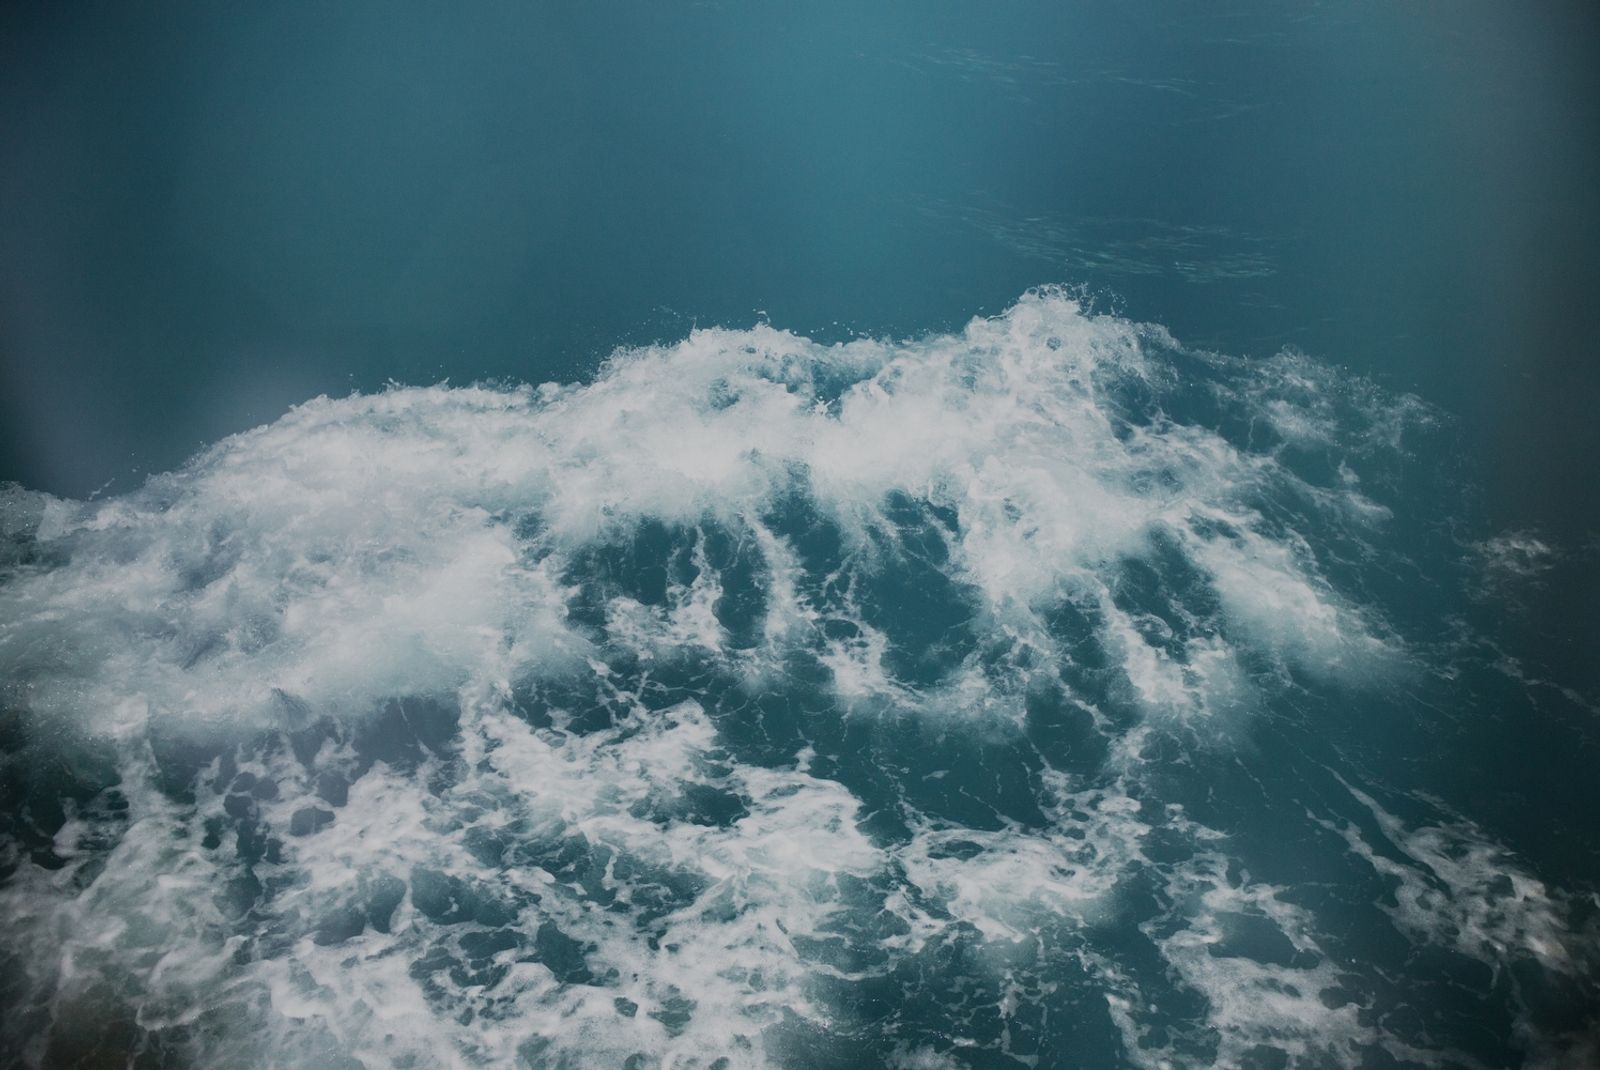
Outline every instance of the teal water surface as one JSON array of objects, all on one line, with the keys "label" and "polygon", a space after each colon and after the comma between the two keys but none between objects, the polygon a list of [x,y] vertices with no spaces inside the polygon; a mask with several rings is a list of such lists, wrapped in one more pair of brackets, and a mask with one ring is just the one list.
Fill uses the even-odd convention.
[{"label": "teal water surface", "polygon": [[0,27],[0,478],[0,660],[0,1066],[1573,1067],[1600,1063],[1600,713],[1596,365],[1596,19],[1583,5],[613,5],[512,6],[13,7]]}]

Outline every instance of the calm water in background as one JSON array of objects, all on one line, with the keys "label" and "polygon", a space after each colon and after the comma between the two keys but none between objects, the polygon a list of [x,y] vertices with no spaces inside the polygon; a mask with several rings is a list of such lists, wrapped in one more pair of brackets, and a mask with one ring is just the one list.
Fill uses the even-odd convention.
[{"label": "calm water in background", "polygon": [[[248,739],[177,746],[152,712],[156,772],[216,861],[222,931],[249,934],[248,983],[277,984],[274,932],[336,948],[371,947],[380,929],[319,883],[308,799],[341,830],[396,809],[385,796],[334,804],[321,777],[371,785],[373,761],[425,772],[431,752],[512,753],[507,725],[425,705],[492,671],[453,647],[434,676],[379,663],[347,693],[384,710],[376,732],[316,689],[345,670],[304,653],[362,641],[363,614],[410,635],[380,598],[319,638],[262,636],[250,601],[208,604],[205,590],[301,591],[278,549],[328,551],[353,581],[423,590],[389,558],[338,558],[270,496],[242,512],[225,481],[232,460],[260,478],[341,470],[345,431],[423,427],[388,459],[397,472],[444,440],[477,468],[419,471],[386,507],[414,509],[414,526],[354,531],[473,592],[478,581],[429,555],[473,542],[437,505],[486,510],[538,561],[563,561],[570,619],[598,636],[603,681],[522,683],[510,706],[590,782],[614,776],[640,827],[610,844],[667,903],[632,907],[640,933],[691,904],[705,874],[656,873],[652,841],[710,828],[695,849],[722,864],[757,825],[800,843],[812,805],[871,840],[832,873],[848,926],[824,919],[769,971],[827,968],[876,979],[813,996],[843,1022],[836,1033],[770,1032],[767,1057],[796,1064],[948,1057],[1002,1065],[1012,1036],[981,1007],[1021,1005],[1016,1051],[1058,1066],[1136,1055],[1227,1063],[1230,1028],[1262,1066],[1306,1039],[1226,1010],[1340,962],[1375,993],[1367,1021],[1313,1020],[1307,1062],[1405,1056],[1406,1042],[1499,1064],[1590,1027],[1600,835],[1593,767],[1600,432],[1600,20],[1587,5],[772,5],[614,4],[477,8],[471,18],[396,4],[13,8],[0,24],[0,478],[65,497],[116,496],[304,400],[402,384],[586,382],[615,348],[764,323],[820,341],[914,336],[934,363],[972,316],[1001,314],[1036,284],[1071,285],[1096,307],[1248,363],[1206,370],[1149,342],[1184,382],[1154,395],[1107,357],[1104,409],[1078,411],[1045,354],[1080,333],[1120,354],[1121,336],[1048,298],[1017,354],[1058,428],[1120,427],[1054,443],[1107,487],[1159,487],[1171,472],[1116,445],[1165,414],[1284,467],[1260,486],[1186,456],[1190,501],[1260,513],[1255,532],[1310,571],[1280,574],[1383,621],[1424,671],[1398,682],[1301,621],[1291,640],[1258,635],[1259,620],[1317,618],[1322,603],[1242,607],[1221,558],[1249,541],[1214,518],[1181,522],[1113,568],[1075,542],[1060,555],[1115,595],[1072,597],[1038,634],[1072,649],[1061,693],[1090,697],[1111,720],[1087,729],[1040,697],[1039,668],[993,654],[968,574],[929,550],[937,576],[890,579],[829,543],[857,501],[836,487],[801,488],[757,525],[795,553],[792,590],[769,545],[755,565],[625,477],[662,439],[616,425],[617,505],[660,520],[599,549],[551,517],[562,490],[501,498],[471,483],[525,447],[466,396],[400,393],[393,413],[356,402],[288,424],[130,502],[128,545],[97,530],[6,520],[25,570],[7,589],[5,753],[32,762],[44,732],[108,665],[172,665],[138,693],[225,705],[246,692],[283,696],[239,718]],[[418,919],[397,941],[441,1031],[379,1051],[495,1060],[448,1024],[514,990],[525,1012],[616,983],[603,969],[641,951],[601,935],[592,873],[526,813],[527,856],[466,835],[500,784],[560,777],[520,750],[523,766],[456,768],[450,790],[412,784],[433,822],[415,857],[340,857]],[[786,350],[758,331],[704,361],[685,343],[617,391],[680,420],[684,440],[728,425],[775,456],[827,467],[782,420],[740,425],[740,400],[780,373],[728,354]],[[1031,907],[985,900],[980,886],[1026,884],[1059,828],[1079,828],[1125,900],[1104,934],[1041,892],[1072,925],[998,969],[980,960]],[[108,783],[136,784],[141,752],[122,736],[54,780],[31,781],[5,836],[53,873],[97,856],[59,799],[103,806],[81,826],[123,844]],[[1260,735],[1162,727],[1137,776],[1083,756],[1141,747],[1154,714],[1115,612],[1127,612],[1210,714],[1255,716]],[[899,470],[885,477],[889,542],[977,554],[985,530],[1039,531],[1025,508],[974,528]],[[929,737],[894,718],[942,701],[957,663],[1028,708],[1022,738]],[[683,614],[711,574],[722,586],[715,658],[641,670],[690,625],[668,614],[661,637],[607,614],[618,599]],[[787,598],[820,614],[757,710],[732,664],[760,646],[750,620]],[[652,944],[645,1007],[687,1051],[714,1050],[722,1004],[708,987],[697,1019]],[[953,450],[984,454],[968,381],[954,373],[905,390],[945,415]],[[800,392],[827,408],[891,357],[870,344],[855,364],[806,349]],[[1290,475],[1338,496],[1360,487],[1394,515],[1383,535],[1351,534],[1338,512],[1304,504]],[[1434,407],[1433,432],[1376,457],[1356,443],[1408,393]],[[1264,972],[1205,973],[1174,928],[1208,895],[1230,899],[1194,930]],[[489,934],[468,950],[445,878],[464,841],[484,868],[474,916]],[[86,604],[144,605],[140,556],[179,590],[161,624],[94,617]],[[521,942],[567,986],[556,995],[472,973]],[[1109,818],[1132,797],[1190,808],[1153,847]],[[613,447],[543,409],[523,429],[589,465]],[[494,900],[535,863],[580,890],[560,908]],[[641,733],[618,689],[707,710]],[[617,772],[711,745],[683,769],[681,797]],[[486,586],[449,628],[522,635]],[[872,958],[905,934],[869,928],[889,915],[949,925],[921,949]],[[347,1057],[369,1042],[283,1028],[283,1050]],[[882,633],[889,682],[851,691],[850,659]],[[1221,828],[1258,883],[1207,871],[1207,828]],[[1287,347],[1380,384],[1383,400],[1349,392],[1351,379],[1270,360]],[[1222,700],[1206,652],[1222,651],[1259,697]],[[226,1045],[256,1026],[228,1004],[200,1032]],[[1324,659],[1385,681],[1374,693],[1315,676]],[[46,976],[12,1001],[72,1010]],[[717,404],[674,408],[678,382],[707,386]],[[606,427],[603,390],[562,401]],[[17,879],[14,918],[55,900]],[[1260,882],[1319,888],[1286,910]],[[907,400],[882,420],[911,434],[924,412]],[[1101,1021],[1116,999],[1150,1001],[1149,1015]],[[275,717],[302,733],[292,755],[263,724]],[[1335,429],[1296,440],[1286,412]],[[894,452],[862,422],[853,450]],[[155,872],[124,849],[126,887]],[[211,947],[170,919],[173,947]],[[1025,374],[993,389],[1032,399]],[[745,948],[712,926],[708,947]]]}]

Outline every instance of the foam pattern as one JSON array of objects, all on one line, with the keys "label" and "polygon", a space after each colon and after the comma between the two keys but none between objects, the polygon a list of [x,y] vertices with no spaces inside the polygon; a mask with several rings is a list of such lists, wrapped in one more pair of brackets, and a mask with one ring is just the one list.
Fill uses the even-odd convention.
[{"label": "foam pattern", "polygon": [[[588,384],[409,388],[307,403],[120,497],[80,503],[9,488],[0,507],[0,667],[6,795],[0,842],[0,1016],[14,1065],[387,1067],[1254,1066],[1490,1065],[1582,1057],[1584,1011],[1597,997],[1593,888],[1556,886],[1454,803],[1381,774],[1367,758],[1391,724],[1447,725],[1476,699],[1414,590],[1429,498],[1414,492],[1417,441],[1441,422],[1427,406],[1292,353],[1257,363],[1184,349],[1162,330],[1088,312],[1066,292],[1043,289],[956,334],[825,346],[779,329],[699,330],[676,344],[619,353]],[[1458,566],[1483,569],[1488,545],[1532,559],[1521,535],[1462,546]]]}]

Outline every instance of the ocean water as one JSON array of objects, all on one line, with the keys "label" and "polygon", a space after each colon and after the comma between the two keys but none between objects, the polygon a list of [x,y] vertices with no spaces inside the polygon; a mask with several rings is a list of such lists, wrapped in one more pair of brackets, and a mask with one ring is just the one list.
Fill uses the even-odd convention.
[{"label": "ocean water", "polygon": [[[1425,403],[1291,355],[1256,363],[1183,348],[1161,329],[1088,312],[1063,291],[1041,290],[955,334],[826,345],[774,328],[696,331],[680,343],[619,354],[589,383],[531,388],[404,388],[306,404],[125,495],[90,504],[10,491],[0,657],[7,681],[6,1030],[25,1061],[136,1052],[149,1065],[1189,1066],[1570,1064],[1591,1057],[1600,913],[1590,869],[1592,763],[1595,706],[1581,694],[1530,675],[1481,618],[1546,564],[1543,544],[1509,536],[1468,543],[1427,523],[1459,493],[1436,476],[1441,417]],[[1523,795],[1487,790],[1505,733],[1549,737]],[[1493,830],[1532,806],[1546,829],[1538,866]]]},{"label": "ocean water", "polygon": [[261,6],[244,13],[25,10],[7,22],[4,233],[5,474],[0,491],[0,1066],[95,1067],[1582,1067],[1600,1064],[1600,707],[1594,399],[1592,142],[1594,19],[1568,9],[1416,8],[933,7],[924,11],[549,6],[459,22],[435,12]]}]

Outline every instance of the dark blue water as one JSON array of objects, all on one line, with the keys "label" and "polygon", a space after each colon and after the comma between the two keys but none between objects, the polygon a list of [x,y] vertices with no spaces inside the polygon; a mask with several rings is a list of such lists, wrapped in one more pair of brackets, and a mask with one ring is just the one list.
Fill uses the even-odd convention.
[{"label": "dark blue water", "polygon": [[1581,1066],[1600,1062],[1600,723],[1596,324],[1599,22],[1584,6],[837,5],[600,5],[509,7],[10,8],[0,24],[0,473],[0,702],[0,1066],[1225,1066]]}]

